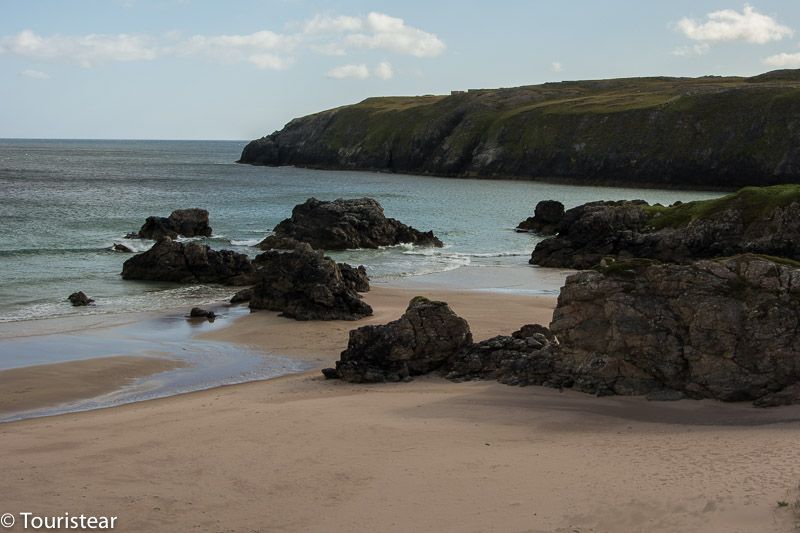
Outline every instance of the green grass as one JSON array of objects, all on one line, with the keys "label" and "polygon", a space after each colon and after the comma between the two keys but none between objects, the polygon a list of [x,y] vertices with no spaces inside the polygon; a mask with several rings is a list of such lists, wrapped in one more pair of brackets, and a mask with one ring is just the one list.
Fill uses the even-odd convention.
[{"label": "green grass", "polygon": [[743,216],[744,223],[748,225],[755,221],[768,215],[778,207],[787,206],[793,202],[800,201],[800,185],[793,185],[789,184],[766,187],[746,187],[734,193],[715,199],[691,202],[669,207],[658,205],[648,206],[644,209],[649,213],[651,227],[655,229],[683,227],[693,221],[708,218],[731,208],[741,209]]}]

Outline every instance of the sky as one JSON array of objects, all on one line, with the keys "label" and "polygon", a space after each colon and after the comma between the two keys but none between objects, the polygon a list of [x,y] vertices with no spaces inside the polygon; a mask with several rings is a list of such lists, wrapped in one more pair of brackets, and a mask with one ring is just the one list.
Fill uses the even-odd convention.
[{"label": "sky", "polygon": [[457,89],[509,87],[553,81],[660,75],[673,76],[731,75],[748,76],[781,68],[800,68],[800,0],[761,0],[744,3],[727,0],[545,0],[443,1],[319,0],[0,0],[0,138],[164,139],[254,139],[278,130],[292,118],[359,101],[370,96],[444,94]]}]

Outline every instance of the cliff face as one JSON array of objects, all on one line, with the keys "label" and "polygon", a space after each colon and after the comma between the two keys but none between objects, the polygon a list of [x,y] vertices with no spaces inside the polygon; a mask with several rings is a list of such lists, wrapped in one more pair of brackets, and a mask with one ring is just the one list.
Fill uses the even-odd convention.
[{"label": "cliff face", "polygon": [[357,169],[455,176],[571,179],[577,182],[724,187],[800,182],[800,72],[783,71],[750,78],[648,78],[554,83],[508,89],[478,90],[447,96],[371,98],[359,103],[292,120],[280,131],[247,144],[239,162],[261,165],[288,165],[340,169]]}]

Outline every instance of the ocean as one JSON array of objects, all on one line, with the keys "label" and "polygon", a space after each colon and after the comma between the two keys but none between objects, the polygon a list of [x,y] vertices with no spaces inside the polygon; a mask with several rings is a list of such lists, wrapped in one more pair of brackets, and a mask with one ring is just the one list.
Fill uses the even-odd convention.
[{"label": "ocean", "polygon": [[[113,243],[122,243],[142,252],[153,242],[124,239],[126,233],[138,230],[148,215],[166,216],[176,208],[201,207],[209,210],[213,236],[202,240],[215,249],[231,249],[254,256],[259,251],[252,246],[268,235],[277,223],[290,215],[292,207],[312,196],[324,200],[370,196],[381,202],[387,215],[422,230],[433,230],[446,245],[441,249],[400,246],[376,250],[360,250],[331,253],[336,260],[365,265],[372,279],[379,282],[468,267],[525,265],[539,237],[513,231],[518,222],[532,215],[535,204],[542,199],[558,199],[568,207],[600,199],[642,199],[663,204],[720,196],[709,192],[574,186],[527,181],[455,179],[363,172],[257,167],[235,164],[246,141],[26,140],[0,139],[0,323],[71,315],[148,311],[210,303],[232,295],[234,288],[204,285],[189,286],[121,280],[121,265],[130,255],[112,251]],[[81,289],[97,301],[95,307],[73,308],[65,297]],[[531,276],[535,281],[539,269],[531,267]]]}]

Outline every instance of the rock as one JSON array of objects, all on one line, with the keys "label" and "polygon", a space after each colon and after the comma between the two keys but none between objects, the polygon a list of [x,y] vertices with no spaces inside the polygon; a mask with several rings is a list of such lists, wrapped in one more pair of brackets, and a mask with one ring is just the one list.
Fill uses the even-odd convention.
[{"label": "rock", "polygon": [[253,286],[249,305],[251,309],[264,309],[282,312],[282,316],[303,320],[355,320],[372,314],[372,308],[365,303],[352,287],[352,282],[345,281],[340,266],[321,252],[312,250],[308,244],[303,243],[303,246],[291,251],[270,250],[257,256],[254,262],[258,268],[255,285]]},{"label": "rock", "polygon": [[167,237],[174,239],[179,236],[188,237],[209,237],[212,233],[212,229],[209,224],[209,215],[208,210],[197,208],[175,210],[167,217],[160,217],[154,216],[148,217],[136,237],[157,240]]},{"label": "rock", "polygon": [[294,250],[308,243],[302,243],[296,239],[289,237],[281,237],[274,235],[272,235],[267,237],[258,244],[257,247],[263,250],[269,250],[273,249],[282,250]]},{"label": "rock", "polygon": [[399,319],[384,325],[374,325],[364,326],[350,332],[348,346],[336,364],[336,375],[341,379],[352,382],[369,382],[400,381],[410,376],[424,374],[440,368],[451,357],[473,343],[468,323],[452,311],[446,303],[417,297],[412,299],[406,311]]},{"label": "rock", "polygon": [[95,301],[90,298],[82,291],[78,291],[73,293],[69,295],[68,299],[71,304],[76,307],[79,306],[87,306],[93,303]]},{"label": "rock", "polygon": [[800,370],[800,268],[754,255],[742,255],[728,258],[701,261],[688,265],[663,264],[646,260],[618,261],[602,271],[581,272],[570,276],[561,292],[550,328],[560,341],[551,382],[596,394],[653,394],[657,391],[677,391],[690,398],[713,398],[726,401],[755,401],[763,405],[794,401]]},{"label": "rock", "polygon": [[205,318],[213,322],[216,317],[215,313],[212,311],[203,309],[198,307],[195,307],[191,309],[189,316],[191,318]]},{"label": "rock", "polygon": [[369,278],[367,274],[366,268],[362,265],[354,267],[346,263],[338,263],[344,283],[357,292],[368,292],[370,288],[369,282]]},{"label": "rock", "polygon": [[554,350],[558,342],[548,328],[538,325],[526,325],[509,336],[499,336],[479,342],[451,356],[441,372],[449,379],[459,381],[474,379],[495,379],[508,385],[547,385],[555,367],[555,360]]},{"label": "rock", "polygon": [[727,196],[717,199],[673,205],[669,207],[651,206],[642,201],[592,202],[566,211],[558,229],[558,235],[538,243],[529,261],[533,264],[550,267],[586,269],[596,265],[605,257],[624,259],[633,257],[654,259],[659,261],[686,263],[698,259],[729,256],[745,253],[756,253],[800,260],[800,186],[786,185],[771,187],[749,187]]},{"label": "rock", "polygon": [[262,247],[284,247],[288,245],[280,239],[289,238],[308,243],[315,249],[337,250],[361,248],[375,248],[406,243],[441,247],[443,243],[430,232],[421,232],[394,219],[385,217],[382,206],[375,200],[370,198],[350,199],[339,199],[332,201],[321,201],[311,197],[304,203],[294,207],[291,218],[284,220],[274,228],[275,235],[267,238],[258,246]]},{"label": "rock", "polygon": [[517,228],[519,230],[532,232],[547,235],[556,233],[565,213],[564,206],[561,202],[550,200],[545,200],[537,203],[533,216],[520,223]]},{"label": "rock", "polygon": [[126,253],[134,253],[134,250],[127,246],[123,244],[118,243],[114,243],[112,248],[114,251]]},{"label": "rock", "polygon": [[227,250],[216,251],[205,245],[193,242],[185,243],[176,242],[167,238],[156,243],[150,250],[132,257],[125,261],[122,272],[123,279],[138,280],[164,281],[182,283],[218,283],[228,285],[248,285],[254,283],[255,269],[246,255]]},{"label": "rock", "polygon": [[326,379],[338,379],[338,374],[335,368],[325,368],[321,371],[322,373]]},{"label": "rock", "polygon": [[140,238],[139,233],[137,232],[130,232],[125,235],[125,239],[136,239]]},{"label": "rock", "polygon": [[234,295],[230,300],[230,304],[236,304],[245,302],[249,302],[252,297],[253,289],[250,287],[238,291]]}]

